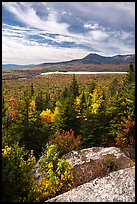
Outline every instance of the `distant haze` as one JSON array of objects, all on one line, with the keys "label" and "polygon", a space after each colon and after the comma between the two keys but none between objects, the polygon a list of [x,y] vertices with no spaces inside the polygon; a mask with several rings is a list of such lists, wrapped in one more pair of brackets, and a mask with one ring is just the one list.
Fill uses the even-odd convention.
[{"label": "distant haze", "polygon": [[2,68],[5,69],[19,68],[31,67],[35,65],[33,64],[24,65],[10,64],[2,64]]}]

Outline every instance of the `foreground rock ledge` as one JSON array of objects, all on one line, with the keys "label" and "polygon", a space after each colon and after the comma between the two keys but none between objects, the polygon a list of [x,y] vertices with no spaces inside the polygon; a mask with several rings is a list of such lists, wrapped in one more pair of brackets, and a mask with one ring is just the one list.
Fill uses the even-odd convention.
[{"label": "foreground rock ledge", "polygon": [[[75,187],[88,182],[94,179],[99,177],[103,177],[112,172],[118,170],[131,167],[132,162],[134,161],[132,159],[125,155],[125,153],[121,151],[121,149],[114,147],[105,147],[107,148],[101,147],[90,147],[92,148],[81,149],[83,150],[72,151],[63,156],[66,159],[73,165],[74,169],[74,179]],[[111,165],[109,169],[107,165]],[[107,161],[106,166],[105,164],[105,160]]]},{"label": "foreground rock ledge", "polygon": [[[94,179],[99,177],[103,177],[107,175],[109,173],[118,170],[131,167],[134,163],[132,159],[122,151],[118,148],[114,147],[105,147],[107,148],[101,147],[90,147],[92,148],[88,148],[80,150],[72,151],[63,156],[64,159],[66,159],[73,165],[74,169],[74,187],[76,187],[85,183],[89,182]],[[44,177],[43,172],[39,169],[39,165],[40,159],[35,166],[34,171],[34,175],[36,180],[40,182],[40,180]],[[108,164],[111,164],[110,168],[106,167],[108,166],[103,164],[105,159],[108,159]]]},{"label": "foreground rock ledge", "polygon": [[135,167],[131,167],[133,168],[128,168],[122,169],[118,171],[113,172],[102,178],[97,178],[89,182],[79,186],[71,190],[53,198],[46,201],[44,202],[135,202]]}]

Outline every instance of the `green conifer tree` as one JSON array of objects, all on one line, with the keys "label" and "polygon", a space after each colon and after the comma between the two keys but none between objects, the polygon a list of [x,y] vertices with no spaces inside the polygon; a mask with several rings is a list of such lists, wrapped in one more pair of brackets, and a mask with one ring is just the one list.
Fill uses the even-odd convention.
[{"label": "green conifer tree", "polygon": [[77,96],[79,95],[79,91],[78,84],[74,73],[72,80],[68,91],[69,91],[69,95],[72,97],[73,101],[76,97]]}]

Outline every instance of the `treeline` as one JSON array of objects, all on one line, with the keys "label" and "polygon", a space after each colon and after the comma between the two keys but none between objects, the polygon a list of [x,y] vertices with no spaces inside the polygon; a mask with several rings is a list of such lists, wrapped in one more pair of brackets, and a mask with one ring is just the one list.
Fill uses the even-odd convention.
[{"label": "treeline", "polygon": [[[3,150],[2,159],[2,191],[3,201],[11,201],[15,202],[39,200],[50,197],[58,192],[64,191],[65,182],[61,187],[54,183],[60,183],[68,181],[67,183],[70,184],[72,180],[67,177],[64,181],[59,179],[65,178],[64,173],[67,172],[70,178],[69,165],[61,163],[66,167],[59,175],[55,174],[57,170],[59,161],[58,158],[62,158],[62,155],[74,149],[79,149],[98,146],[114,146],[122,148],[130,147],[134,147],[135,143],[135,77],[133,64],[131,62],[128,73],[124,79],[122,85],[119,84],[117,79],[115,78],[107,91],[103,86],[96,84],[94,80],[87,89],[87,87],[80,91],[75,75],[73,75],[70,85],[63,88],[63,92],[58,92],[57,96],[51,100],[49,91],[45,95],[41,89],[36,93],[33,83],[25,90],[22,96],[18,101],[12,96],[8,102],[4,102],[4,95],[2,101],[2,146]],[[46,190],[39,192],[34,181],[33,174],[30,173],[36,162],[42,155],[47,155],[48,149],[53,149],[54,154],[52,153],[50,158],[45,156],[45,165],[50,166],[45,171],[46,179],[39,189],[48,189],[44,186],[49,185],[51,189],[55,189],[53,193]],[[58,156],[53,163],[53,158],[56,151]],[[49,180],[55,176],[56,180]],[[57,185],[56,189],[52,188]],[[46,183],[48,179],[48,184]]]}]

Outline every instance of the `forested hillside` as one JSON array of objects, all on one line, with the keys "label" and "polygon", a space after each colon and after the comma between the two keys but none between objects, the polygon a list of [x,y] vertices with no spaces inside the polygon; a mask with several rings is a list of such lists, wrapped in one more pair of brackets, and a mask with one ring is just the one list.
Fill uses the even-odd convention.
[{"label": "forested hillside", "polygon": [[[88,76],[84,76],[88,80],[84,79],[85,83],[78,81],[76,76],[66,76],[58,82],[57,80],[52,81],[52,77],[41,80],[38,78],[34,79],[40,82],[36,84],[29,80],[19,85],[19,81],[3,81],[2,104],[2,202],[32,202],[37,201],[39,202],[52,197],[73,188],[73,168],[66,160],[62,159],[62,155],[72,150],[100,146],[105,147],[114,146],[122,148],[130,147],[134,147],[135,143],[135,76],[132,62],[129,66],[128,74],[121,78],[116,76],[111,80],[104,76],[103,80],[98,81],[96,76],[89,82]],[[45,176],[39,184],[34,178],[33,169],[36,161],[43,156],[40,166],[45,172]],[[110,83],[106,84],[107,79]]]}]

